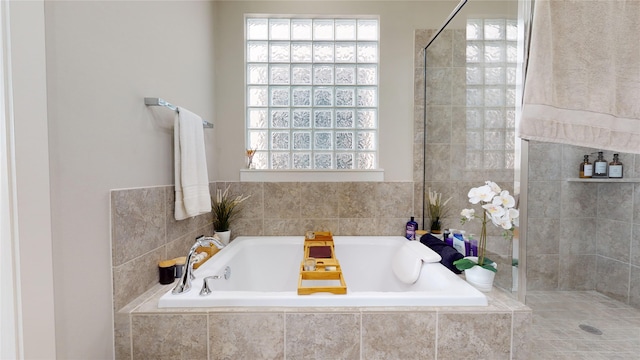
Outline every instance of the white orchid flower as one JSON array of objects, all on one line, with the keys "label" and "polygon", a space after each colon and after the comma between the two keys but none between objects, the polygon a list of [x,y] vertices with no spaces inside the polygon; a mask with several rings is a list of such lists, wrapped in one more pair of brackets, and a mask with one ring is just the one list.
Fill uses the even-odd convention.
[{"label": "white orchid flower", "polygon": [[491,192],[492,191],[496,194],[500,193],[502,191],[500,187],[495,182],[491,181],[486,181],[485,184],[491,188]]},{"label": "white orchid flower", "polygon": [[507,190],[503,190],[498,195],[494,197],[492,203],[495,205],[499,205],[504,207],[505,208],[513,208],[515,205],[515,199],[511,196]]},{"label": "white orchid flower", "polygon": [[473,219],[473,218],[475,215],[475,210],[473,209],[463,209],[461,212],[461,216],[462,216],[469,220]]},{"label": "white orchid flower", "polygon": [[489,216],[494,217],[501,217],[506,213],[505,209],[501,206],[497,205],[490,203],[492,204],[488,204],[482,205],[482,208],[485,209]]},{"label": "white orchid flower", "polygon": [[511,209],[508,210],[510,218],[512,219],[516,219],[519,218],[519,211],[520,210],[511,208]]},{"label": "white orchid flower", "polygon": [[485,185],[480,187],[471,189],[468,194],[469,200],[470,203],[475,204],[479,203],[480,201],[485,202],[491,202],[496,193],[491,190],[490,186]]},{"label": "white orchid flower", "polygon": [[508,213],[510,220],[514,225],[515,226],[519,226],[519,210],[511,208],[512,209],[508,209]]},{"label": "white orchid flower", "polygon": [[502,216],[498,216],[494,217],[492,215],[492,223],[497,226],[501,227],[506,230],[510,230],[513,226],[512,222],[508,215],[508,213],[507,213]]}]

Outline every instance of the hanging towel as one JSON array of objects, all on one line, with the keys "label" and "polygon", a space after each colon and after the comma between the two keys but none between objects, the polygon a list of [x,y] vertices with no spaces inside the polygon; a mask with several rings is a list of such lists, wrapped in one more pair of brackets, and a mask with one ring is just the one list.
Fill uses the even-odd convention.
[{"label": "hanging towel", "polygon": [[640,0],[597,1],[540,0],[535,2],[534,17],[532,22],[529,61],[526,77],[522,116],[518,135],[525,139],[568,144],[629,153],[640,153]]},{"label": "hanging towel", "polygon": [[175,201],[175,219],[180,220],[206,213],[211,212],[211,201],[204,142],[203,125],[202,119],[197,115],[184,108],[179,108],[174,123]]}]

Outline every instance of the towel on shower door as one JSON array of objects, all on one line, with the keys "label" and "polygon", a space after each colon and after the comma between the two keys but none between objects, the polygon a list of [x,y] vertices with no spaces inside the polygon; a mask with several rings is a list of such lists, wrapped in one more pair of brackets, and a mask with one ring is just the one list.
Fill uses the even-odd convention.
[{"label": "towel on shower door", "polygon": [[174,163],[175,185],[175,219],[180,220],[206,213],[211,212],[211,202],[204,141],[203,124],[202,119],[197,115],[184,108],[179,108],[174,123]]},{"label": "towel on shower door", "polygon": [[640,1],[635,0],[585,1],[546,1],[535,1],[534,16],[531,31],[531,40],[524,92],[522,115],[519,130],[519,136],[525,139],[568,144],[618,152],[640,153],[640,10]]}]

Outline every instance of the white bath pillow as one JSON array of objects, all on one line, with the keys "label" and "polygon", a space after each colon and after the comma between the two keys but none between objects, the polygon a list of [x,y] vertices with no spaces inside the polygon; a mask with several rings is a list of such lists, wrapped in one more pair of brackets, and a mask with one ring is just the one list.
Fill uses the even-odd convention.
[{"label": "white bath pillow", "polygon": [[407,284],[413,284],[418,280],[423,262],[431,263],[441,261],[440,255],[418,241],[406,241],[398,250],[392,259],[392,268],[396,276],[403,282]]}]

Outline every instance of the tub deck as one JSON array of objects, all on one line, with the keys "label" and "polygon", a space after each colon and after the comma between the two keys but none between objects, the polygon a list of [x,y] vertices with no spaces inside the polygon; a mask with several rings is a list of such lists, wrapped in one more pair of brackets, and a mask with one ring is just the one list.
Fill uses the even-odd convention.
[{"label": "tub deck", "polygon": [[[407,243],[404,237],[374,236],[334,236],[336,257],[340,259],[340,265],[349,291],[343,295],[316,293],[308,295],[298,295],[299,268],[304,256],[303,249],[304,236],[287,236],[282,237],[239,237],[194,272],[196,278],[192,283],[192,290],[187,293],[174,295],[169,291],[159,299],[159,306],[172,308],[201,307],[346,307],[433,306],[487,306],[487,299],[485,295],[439,263],[423,263],[419,279],[415,284],[405,284],[398,280],[391,268],[391,258],[400,245]],[[213,280],[208,283],[213,292],[206,296],[200,296],[199,291],[203,284],[203,277],[222,274],[226,265],[231,268],[231,280]]]}]

